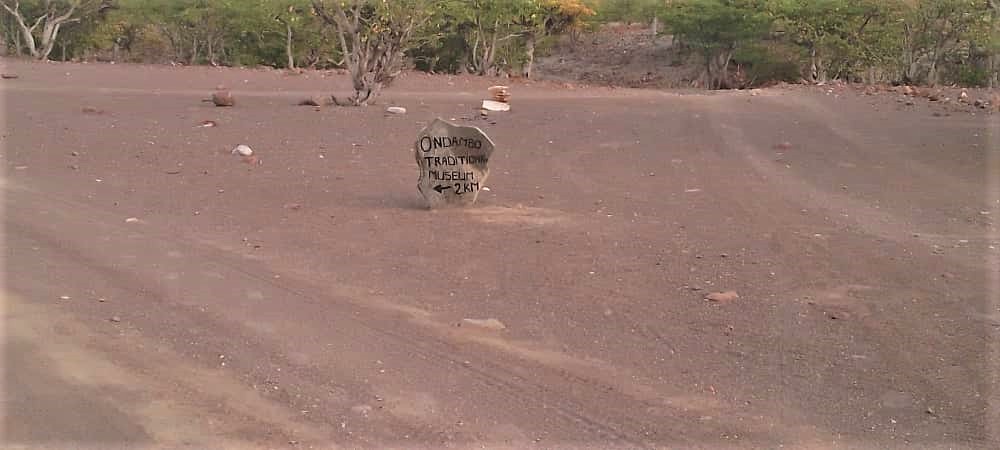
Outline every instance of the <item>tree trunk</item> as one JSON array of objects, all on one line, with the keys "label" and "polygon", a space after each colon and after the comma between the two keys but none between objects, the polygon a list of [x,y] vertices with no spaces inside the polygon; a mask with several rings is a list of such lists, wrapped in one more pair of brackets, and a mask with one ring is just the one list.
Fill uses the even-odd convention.
[{"label": "tree trunk", "polygon": [[17,55],[22,55],[24,51],[24,45],[22,39],[21,33],[17,32],[14,32],[15,46]]},{"label": "tree trunk", "polygon": [[190,59],[189,65],[195,65],[198,60],[199,48],[199,44],[196,36],[192,38],[192,53]]},{"label": "tree trunk", "polygon": [[36,46],[35,39],[31,32],[26,26],[22,24],[22,36],[24,39],[24,43],[27,48],[28,52],[31,56],[38,59],[40,54]]},{"label": "tree trunk", "polygon": [[815,83],[825,83],[827,80],[827,75],[823,60],[816,46],[812,45],[810,48],[810,79]]},{"label": "tree trunk", "polygon": [[208,61],[210,65],[215,66],[217,65],[214,48],[214,40],[211,35],[206,39]]},{"label": "tree trunk", "polygon": [[530,79],[532,75],[535,52],[536,44],[536,37],[535,33],[528,33],[525,37],[525,53],[526,61],[523,70],[523,75],[525,79]]},{"label": "tree trunk", "polygon": [[61,50],[61,59],[62,63],[67,61],[67,56],[66,47],[67,45],[65,40],[64,40],[60,42]]},{"label": "tree trunk", "polygon": [[62,25],[62,22],[57,23],[47,22],[43,28],[42,37],[42,48],[38,57],[41,60],[47,60],[54,49],[56,42],[56,38]]},{"label": "tree trunk", "polygon": [[651,27],[651,33],[654,39],[655,39],[658,34],[659,25],[659,21],[657,16],[654,16]]},{"label": "tree trunk", "polygon": [[286,46],[287,64],[287,68],[294,70],[295,68],[295,63],[293,47],[293,31],[291,26],[289,22],[286,22]]},{"label": "tree trunk", "polygon": [[998,75],[1000,75],[1000,67],[998,67],[998,58],[996,53],[992,53],[988,58],[987,67],[989,77],[988,78],[988,87],[991,89],[997,88],[999,83],[998,82]]}]

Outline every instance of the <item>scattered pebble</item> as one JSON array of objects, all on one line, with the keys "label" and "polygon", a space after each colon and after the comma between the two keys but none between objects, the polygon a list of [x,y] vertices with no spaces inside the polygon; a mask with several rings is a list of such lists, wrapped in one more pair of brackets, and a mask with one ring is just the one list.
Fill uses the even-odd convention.
[{"label": "scattered pebble", "polygon": [[463,325],[467,325],[479,327],[491,330],[498,331],[506,329],[505,323],[493,318],[487,319],[463,319],[459,326]]},{"label": "scattered pebble", "polygon": [[302,100],[297,104],[300,106],[308,106],[319,107],[323,106],[324,101],[322,96],[314,95]]},{"label": "scattered pebble", "polygon": [[722,303],[734,301],[739,299],[740,297],[736,291],[726,291],[724,292],[716,292],[710,293],[705,296],[705,300],[711,302]]},{"label": "scattered pebble", "polygon": [[241,144],[232,150],[232,154],[247,157],[252,156],[254,152],[250,147],[244,144]]},{"label": "scattered pebble", "polygon": [[66,296],[64,295],[59,297],[60,300],[70,300],[71,298],[70,296]]},{"label": "scattered pebble", "polygon": [[0,74],[0,78],[5,79],[18,79],[19,75],[12,73],[2,73],[4,74]]},{"label": "scattered pebble", "polygon": [[110,318],[110,321],[114,323],[118,323],[121,322],[121,318],[118,316],[114,316]]},{"label": "scattered pebble", "polygon": [[386,112],[392,114],[406,114],[407,112],[406,108],[400,107],[390,107],[386,109]]},{"label": "scattered pebble", "polygon": [[232,94],[232,93],[227,90],[217,91],[212,94],[212,101],[215,106],[220,107],[231,107],[235,105],[235,99]]},{"label": "scattered pebble", "polygon": [[136,223],[140,220],[134,217],[130,217],[125,220],[126,223]]},{"label": "scattered pebble", "polygon": [[368,405],[358,405],[351,408],[351,411],[357,414],[365,415],[366,416],[370,413],[371,413],[373,409],[372,406]]}]

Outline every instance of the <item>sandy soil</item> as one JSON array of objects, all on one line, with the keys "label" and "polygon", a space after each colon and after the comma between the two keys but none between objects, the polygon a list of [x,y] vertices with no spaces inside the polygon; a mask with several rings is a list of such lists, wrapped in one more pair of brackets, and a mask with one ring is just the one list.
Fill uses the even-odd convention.
[{"label": "sandy soil", "polygon": [[[305,95],[347,89],[343,75],[230,69],[4,62],[2,70],[21,77],[2,81],[4,196],[4,442],[8,448],[955,448],[997,448],[1000,417],[996,383],[1000,313],[1000,117],[979,108],[841,86],[696,95],[511,81],[514,110],[482,119],[475,107],[493,80],[408,74],[374,108],[344,109],[294,106]],[[417,133],[436,116],[483,128],[497,144],[487,185],[476,208],[428,212],[417,192],[412,146]],[[201,101],[220,83],[234,88],[236,108],[217,108]],[[241,142],[253,146],[260,163],[248,165],[229,151]],[[737,290],[740,299],[722,303],[703,300],[706,293]],[[462,319],[497,319],[505,328],[477,327]],[[407,115],[384,115],[387,104],[407,107]]]}]

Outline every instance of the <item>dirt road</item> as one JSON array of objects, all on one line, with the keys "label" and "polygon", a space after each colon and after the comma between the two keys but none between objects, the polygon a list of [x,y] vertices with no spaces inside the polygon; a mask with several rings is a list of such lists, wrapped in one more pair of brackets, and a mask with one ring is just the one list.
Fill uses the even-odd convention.
[{"label": "dirt road", "polygon": [[[21,78],[3,81],[4,251],[4,444],[20,448],[997,448],[1000,416],[996,384],[1000,314],[1000,117],[946,105],[899,103],[895,97],[790,89],[703,95],[513,84],[513,112],[481,118],[474,108],[492,80],[409,75],[387,92],[382,105],[365,109],[320,109],[293,105],[307,94],[350,86],[343,77],[225,69],[7,63]],[[498,144],[478,207],[460,211],[427,211],[417,192],[411,141],[434,116],[480,127]],[[234,88],[238,106],[224,110],[200,101],[219,83]],[[229,151],[242,142],[254,148],[260,164],[246,164]],[[706,302],[706,292],[737,290],[733,302]],[[463,319],[498,319],[505,327],[482,327]],[[409,108],[403,117],[383,114],[388,104]]]}]

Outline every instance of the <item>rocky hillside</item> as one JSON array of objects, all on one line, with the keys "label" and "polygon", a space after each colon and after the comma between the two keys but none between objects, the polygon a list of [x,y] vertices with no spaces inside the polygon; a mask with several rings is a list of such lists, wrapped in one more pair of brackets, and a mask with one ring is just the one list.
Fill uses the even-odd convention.
[{"label": "rocky hillside", "polygon": [[537,78],[569,82],[626,87],[663,88],[690,87],[691,82],[698,74],[698,69],[678,58],[672,47],[672,39],[668,36],[654,37],[650,26],[643,24],[626,25],[622,24],[610,24],[592,33],[583,34],[576,43],[566,35],[535,63]]}]

